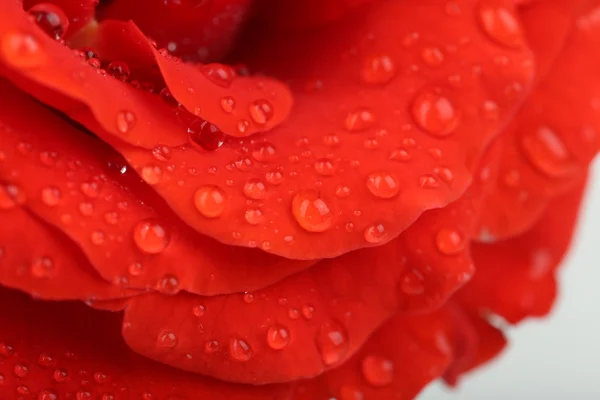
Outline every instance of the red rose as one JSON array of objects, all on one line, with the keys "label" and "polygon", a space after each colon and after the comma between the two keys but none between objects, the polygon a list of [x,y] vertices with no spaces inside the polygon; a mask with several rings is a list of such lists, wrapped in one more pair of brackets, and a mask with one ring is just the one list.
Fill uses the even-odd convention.
[{"label": "red rose", "polygon": [[489,322],[497,315],[512,323],[548,313],[557,290],[554,273],[571,239],[590,161],[600,149],[600,56],[600,2],[579,0],[387,0],[125,0],[35,1],[3,0],[0,13],[0,399],[56,399],[411,399],[430,381],[442,377],[452,384],[465,372],[493,358],[506,344],[502,331]]}]

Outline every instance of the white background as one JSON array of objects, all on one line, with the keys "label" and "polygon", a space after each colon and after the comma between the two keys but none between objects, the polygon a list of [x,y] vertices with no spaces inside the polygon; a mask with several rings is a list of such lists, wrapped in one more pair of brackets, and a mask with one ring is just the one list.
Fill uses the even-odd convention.
[{"label": "white background", "polygon": [[559,298],[551,316],[541,320],[530,320],[508,331],[509,347],[499,358],[479,370],[464,377],[456,390],[449,390],[441,384],[430,385],[417,400],[555,400],[600,400],[600,159],[597,159],[593,168],[592,180],[580,219],[576,240],[560,271],[560,289]]}]

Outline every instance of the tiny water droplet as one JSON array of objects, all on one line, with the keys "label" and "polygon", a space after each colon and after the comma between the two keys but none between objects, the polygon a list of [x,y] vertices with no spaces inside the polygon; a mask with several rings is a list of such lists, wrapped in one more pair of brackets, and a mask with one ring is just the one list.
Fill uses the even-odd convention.
[{"label": "tiny water droplet", "polygon": [[134,228],[133,233],[133,238],[138,248],[144,252],[151,254],[158,254],[165,250],[165,249],[169,243],[170,238],[165,228],[157,221],[147,220],[139,222]]},{"label": "tiny water droplet", "polygon": [[436,47],[426,47],[421,51],[421,56],[424,62],[431,67],[435,67],[439,66],[443,63],[444,59],[444,55],[440,49]]},{"label": "tiny water droplet", "polygon": [[347,114],[344,125],[345,129],[349,132],[358,132],[366,130],[374,126],[376,122],[376,118],[372,111],[366,108],[358,108]]},{"label": "tiny water droplet", "polygon": [[106,68],[107,73],[117,79],[124,82],[129,79],[131,73],[129,67],[125,62],[119,61],[112,61]]},{"label": "tiny water droplet", "polygon": [[314,308],[313,306],[309,305],[303,305],[301,309],[301,310],[303,316],[306,320],[310,320],[313,318],[315,309]]},{"label": "tiny water droplet", "polygon": [[384,241],[387,237],[387,233],[383,224],[379,224],[375,225],[372,225],[365,229],[364,233],[364,237],[367,242],[373,244],[380,243]]},{"label": "tiny water droplet", "polygon": [[273,116],[274,112],[273,105],[267,100],[263,99],[259,99],[252,102],[249,106],[249,112],[252,119],[256,124],[261,125],[265,125]]},{"label": "tiny water droplet", "polygon": [[52,277],[54,270],[54,264],[51,258],[47,257],[38,257],[31,265],[31,273],[33,277],[41,279],[46,279]]},{"label": "tiny water droplet", "polygon": [[345,198],[349,197],[351,193],[351,189],[348,187],[344,185],[338,185],[336,188],[336,196],[339,198]]},{"label": "tiny water droplet", "polygon": [[60,203],[61,197],[61,192],[58,188],[54,187],[47,187],[43,189],[42,190],[41,197],[44,204],[51,207],[56,206]]},{"label": "tiny water droplet", "polygon": [[243,190],[244,193],[248,198],[256,200],[260,200],[265,198],[267,193],[266,187],[263,182],[257,179],[249,179],[245,184]]},{"label": "tiny water droplet", "polygon": [[180,290],[180,284],[179,279],[175,276],[171,274],[166,274],[158,281],[157,288],[160,292],[166,295],[173,295],[177,294]]},{"label": "tiny water droplet", "polygon": [[487,0],[481,2],[478,12],[478,19],[483,30],[492,40],[501,45],[510,48],[520,48],[524,45],[525,41],[519,22],[513,11],[504,6],[499,2],[495,0]]},{"label": "tiny water droplet", "polygon": [[391,360],[379,356],[369,355],[364,358],[361,365],[362,367],[362,372],[365,379],[370,384],[377,387],[387,386],[392,383],[394,376],[394,364]]},{"label": "tiny water droplet", "polygon": [[220,346],[219,342],[215,340],[210,340],[205,343],[205,353],[210,354],[217,352],[219,350]]},{"label": "tiny water droplet", "polygon": [[37,400],[57,400],[58,396],[56,392],[51,389],[41,389],[38,393],[36,399]]},{"label": "tiny water droplet", "polygon": [[316,172],[321,175],[326,176],[330,176],[334,174],[335,170],[335,169],[334,165],[332,161],[328,159],[320,159],[315,162],[314,167]]},{"label": "tiny water droplet", "polygon": [[136,126],[137,118],[134,113],[128,110],[123,110],[118,112],[116,118],[116,127],[119,132],[123,134],[127,134]]},{"label": "tiny water droplet", "polygon": [[67,381],[69,377],[67,370],[60,368],[53,371],[53,379],[58,383],[63,383]]},{"label": "tiny water droplet", "polygon": [[163,331],[159,334],[157,343],[159,347],[169,348],[171,349],[177,346],[178,342],[178,338],[177,338],[176,334],[171,331],[167,330]]},{"label": "tiny water droplet", "polygon": [[271,143],[265,142],[261,142],[252,152],[252,157],[257,161],[262,162],[266,162],[272,159],[276,156],[276,148]]},{"label": "tiny water droplet", "polygon": [[361,77],[364,82],[368,84],[385,84],[392,80],[397,75],[397,70],[394,62],[390,56],[386,55],[372,55],[364,60],[361,72]]},{"label": "tiny water droplet", "polygon": [[389,157],[390,160],[394,161],[403,162],[407,162],[411,160],[412,158],[411,154],[406,150],[404,149],[396,149],[391,152],[391,153]]},{"label": "tiny water droplet", "polygon": [[193,307],[192,310],[193,315],[197,317],[203,317],[206,311],[206,307],[203,305],[202,304],[198,304]]},{"label": "tiny water droplet", "polygon": [[43,368],[47,368],[53,365],[54,361],[54,360],[50,354],[46,353],[41,353],[38,358],[38,365]]},{"label": "tiny water droplet", "polygon": [[152,166],[147,166],[143,167],[140,174],[143,180],[147,183],[151,185],[155,185],[161,182],[163,170],[159,167],[150,165]]},{"label": "tiny water droplet", "polygon": [[23,364],[16,364],[13,369],[14,375],[19,378],[25,378],[29,372],[29,367]]},{"label": "tiny water droplet", "polygon": [[254,209],[250,209],[246,210],[244,217],[247,222],[252,225],[258,225],[264,222],[265,218],[265,217],[260,209],[252,208]]},{"label": "tiny water droplet", "polygon": [[454,255],[459,253],[464,250],[465,246],[465,240],[462,234],[456,230],[447,228],[444,228],[439,230],[436,236],[436,245],[441,254],[448,255]]},{"label": "tiny water droplet", "polygon": [[194,204],[199,213],[205,217],[210,218],[218,218],[223,212],[226,205],[226,196],[224,191],[220,187],[213,185],[208,185],[198,188],[194,195]]},{"label": "tiny water droplet", "polygon": [[20,190],[18,186],[10,184],[4,184],[0,183],[0,210],[7,210],[15,207],[25,201],[25,197],[24,193]]},{"label": "tiny water droplet", "polygon": [[316,337],[316,344],[324,364],[329,366],[337,363],[343,360],[348,351],[349,346],[346,328],[340,323],[337,321],[333,320],[323,323],[320,327]]},{"label": "tiny water droplet", "polygon": [[265,178],[267,182],[273,185],[280,185],[283,181],[283,176],[281,172],[279,171],[270,171],[265,174]]},{"label": "tiny water droplet", "polygon": [[222,98],[220,104],[223,111],[227,113],[231,113],[235,110],[236,102],[234,98],[229,96],[227,96]]},{"label": "tiny water droplet", "polygon": [[267,343],[271,348],[276,350],[280,350],[284,348],[289,344],[290,340],[290,334],[288,329],[280,325],[274,325],[269,328],[267,332]]},{"label": "tiny water droplet", "polygon": [[333,213],[327,204],[319,195],[316,191],[304,191],[295,195],[292,201],[292,212],[296,220],[301,227],[310,232],[323,232],[329,230],[333,224]]},{"label": "tiny water droplet", "polygon": [[400,282],[400,290],[404,293],[408,295],[422,295],[425,291],[424,277],[418,270],[412,270],[404,274]]}]

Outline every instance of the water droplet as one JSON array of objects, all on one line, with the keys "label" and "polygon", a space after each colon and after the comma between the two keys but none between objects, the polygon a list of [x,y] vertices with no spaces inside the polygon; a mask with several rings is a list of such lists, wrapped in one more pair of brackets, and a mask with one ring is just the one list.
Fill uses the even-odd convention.
[{"label": "water droplet", "polygon": [[266,187],[263,182],[257,179],[249,179],[245,184],[243,190],[244,193],[248,198],[256,200],[260,200],[265,198],[267,193]]},{"label": "water droplet", "polygon": [[252,119],[256,124],[261,125],[265,125],[273,116],[274,112],[273,105],[267,100],[263,99],[259,99],[252,102],[249,106],[249,112]]},{"label": "water droplet", "polygon": [[24,193],[16,185],[8,184],[4,184],[0,183],[0,210],[6,210],[15,207],[19,204],[23,203],[25,199]]},{"label": "water droplet", "polygon": [[395,177],[387,173],[380,172],[370,174],[367,178],[367,187],[370,192],[375,196],[379,198],[386,199],[392,198],[398,195],[399,191],[398,181]]},{"label": "water droplet", "polygon": [[7,63],[18,68],[33,68],[44,64],[47,58],[46,54],[42,49],[37,39],[32,34],[19,32],[9,32],[4,34],[1,40],[0,48]]},{"label": "water droplet", "polygon": [[226,196],[223,190],[217,186],[212,185],[208,185],[199,188],[194,195],[194,203],[196,208],[200,214],[208,218],[215,218],[220,216],[224,211],[226,204]]},{"label": "water droplet", "polygon": [[344,356],[347,354],[349,346],[347,332],[343,325],[337,321],[330,321],[322,324],[316,336],[316,344],[324,364],[329,366],[337,363],[343,360]]},{"label": "water droplet", "polygon": [[544,125],[535,130],[528,130],[524,131],[521,137],[521,145],[526,157],[533,166],[540,172],[552,178],[565,178],[576,174],[580,168],[567,149],[565,145],[557,133]]},{"label": "water droplet", "polygon": [[82,193],[86,196],[90,198],[94,198],[98,197],[99,193],[99,186],[97,182],[84,182],[80,185],[80,189]]},{"label": "water droplet", "polygon": [[96,245],[100,245],[104,244],[105,240],[105,236],[104,232],[100,231],[93,231],[90,237],[92,244]]},{"label": "water droplet", "polygon": [[234,98],[229,96],[227,96],[222,98],[220,104],[223,111],[227,113],[232,113],[235,109],[236,103]]},{"label": "water droplet", "polygon": [[76,400],[92,400],[92,395],[90,392],[86,391],[79,391],[77,392],[76,393]]},{"label": "water droplet", "polygon": [[59,189],[55,187],[47,187],[42,190],[41,195],[42,202],[46,205],[51,207],[56,206],[58,205],[61,199],[61,193]]},{"label": "water droplet", "polygon": [[205,151],[214,151],[223,145],[225,140],[225,135],[217,126],[207,121],[196,119],[188,128],[188,137],[191,144],[198,146]]},{"label": "water droplet", "polygon": [[107,224],[112,225],[116,225],[119,221],[119,214],[116,212],[108,212],[104,215],[104,219]]},{"label": "water droplet", "polygon": [[336,196],[339,198],[345,198],[349,197],[351,193],[351,189],[348,187],[344,185],[338,185],[336,188]]},{"label": "water droplet", "polygon": [[133,238],[138,248],[144,252],[151,254],[158,254],[165,250],[170,240],[168,233],[162,225],[155,221],[142,221],[135,226],[133,232]]},{"label": "water droplet", "polygon": [[141,263],[137,262],[132,262],[134,263],[129,264],[128,269],[129,274],[133,276],[138,276],[142,274],[143,272],[143,266]]},{"label": "water droplet", "polygon": [[280,185],[283,181],[283,176],[281,172],[279,171],[270,171],[265,174],[265,178],[267,182],[273,185]]},{"label": "water droplet", "polygon": [[18,385],[16,388],[17,395],[18,394],[24,396],[30,395],[30,390],[27,386],[23,385]]},{"label": "water droplet", "polygon": [[41,279],[48,278],[52,277],[54,270],[54,264],[51,258],[47,257],[39,257],[32,263],[31,268],[31,273],[33,277]]},{"label": "water droplet", "polygon": [[479,21],[484,32],[497,43],[506,47],[513,48],[519,48],[523,46],[525,41],[518,20],[513,11],[505,7],[499,2],[495,0],[488,0],[481,3],[478,12]]},{"label": "water droplet", "polygon": [[56,392],[50,389],[43,389],[39,391],[37,395],[36,400],[57,400],[58,396]]},{"label": "water droplet", "polygon": [[136,126],[137,118],[134,113],[128,110],[123,110],[118,112],[116,118],[116,127],[119,132],[123,134],[127,134]]},{"label": "water droplet", "polygon": [[54,360],[50,354],[46,353],[41,353],[38,358],[38,365],[43,368],[47,368],[52,366],[54,362]]},{"label": "water droplet", "polygon": [[303,316],[306,320],[310,320],[313,318],[315,309],[314,308],[313,306],[309,305],[303,305],[301,309],[301,310]]},{"label": "water droplet", "polygon": [[424,175],[419,178],[420,187],[425,188],[435,188],[439,187],[439,183],[435,177],[431,175]]},{"label": "water droplet", "polygon": [[411,271],[406,273],[402,278],[400,282],[400,290],[404,293],[410,295],[420,295],[425,292],[424,277],[420,272],[416,270]]},{"label": "water droplet", "polygon": [[444,168],[437,168],[436,167],[435,172],[439,178],[448,183],[452,182],[454,179],[454,173],[448,168],[442,167]]},{"label": "water droplet", "polygon": [[229,355],[235,360],[244,362],[250,360],[253,354],[252,348],[250,346],[247,342],[241,339],[236,338],[232,338],[229,342]]},{"label": "water droplet", "polygon": [[325,159],[320,159],[315,162],[314,167],[317,173],[324,176],[329,176],[333,175],[335,170],[334,165],[331,160]]},{"label": "water droplet", "polygon": [[200,304],[193,306],[192,311],[193,315],[197,317],[201,317],[205,314],[206,310],[206,308],[204,305]]},{"label": "water droplet", "polygon": [[205,353],[210,354],[217,352],[219,350],[220,346],[219,342],[215,340],[210,340],[205,343]]},{"label": "water droplet", "polygon": [[177,346],[178,342],[178,338],[177,338],[176,334],[171,331],[167,330],[163,330],[158,336],[157,345],[160,347],[167,348],[171,349]]},{"label": "water droplet", "polygon": [[340,400],[365,400],[364,394],[358,389],[356,387],[348,385],[345,385],[340,388]]},{"label": "water droplet", "polygon": [[276,154],[276,149],[271,143],[265,142],[261,142],[252,152],[252,157],[256,160],[260,162],[266,162],[274,158]]},{"label": "water droplet", "polygon": [[179,279],[175,276],[170,274],[166,274],[158,281],[157,288],[160,292],[166,295],[174,295],[178,293],[180,289],[180,284]]},{"label": "water droplet", "polygon": [[16,377],[21,378],[25,378],[29,372],[29,368],[26,365],[22,364],[16,364],[13,369],[13,371]]},{"label": "water droplet", "polygon": [[140,174],[143,180],[147,183],[151,185],[155,185],[161,182],[163,172],[161,168],[157,166],[146,166],[142,168],[141,173]]},{"label": "water droplet", "polygon": [[290,308],[288,311],[288,317],[293,320],[298,319],[300,315],[300,311],[298,309],[294,308]]},{"label": "water droplet", "polygon": [[375,225],[372,225],[365,229],[364,233],[364,237],[367,242],[373,244],[381,243],[383,241],[387,238],[387,233],[383,224],[379,224]]},{"label": "water droplet", "polygon": [[442,254],[449,255],[454,255],[459,253],[463,251],[465,247],[465,239],[461,233],[453,229],[444,228],[439,230],[436,236],[436,245],[438,249]]},{"label": "water droplet", "polygon": [[439,48],[435,47],[426,47],[421,51],[421,56],[424,62],[428,65],[432,67],[436,67],[441,65],[444,60],[444,56],[442,52]]},{"label": "water droplet", "polygon": [[128,80],[131,74],[129,67],[125,62],[119,61],[112,61],[106,68],[107,73],[117,79],[124,82]]},{"label": "water droplet", "polygon": [[379,356],[369,355],[362,360],[362,372],[365,379],[371,385],[379,387],[388,385],[392,383],[394,376],[394,363],[390,360]]},{"label": "water droplet", "polygon": [[393,161],[404,162],[410,161],[412,158],[411,154],[406,150],[404,149],[396,149],[391,152],[389,159]]},{"label": "water droplet", "polygon": [[366,130],[374,126],[376,122],[376,118],[374,114],[368,109],[364,108],[358,108],[347,114],[344,125],[346,130],[349,132],[358,132]]},{"label": "water droplet", "polygon": [[324,232],[331,228],[333,223],[333,214],[326,202],[322,199],[316,191],[304,191],[295,195],[292,201],[292,212],[296,220],[301,227],[310,232]]},{"label": "water droplet", "polygon": [[364,82],[370,84],[385,84],[392,80],[397,75],[397,70],[394,62],[391,57],[384,55],[373,55],[365,59],[361,71],[361,77]]},{"label": "water droplet", "polygon": [[458,114],[451,101],[447,98],[438,94],[428,91],[421,93],[415,98],[411,107],[411,112],[415,121],[423,130],[436,137],[444,137],[450,135],[455,129],[459,120]]},{"label": "water droplet", "polygon": [[67,381],[69,377],[68,375],[68,371],[64,369],[60,368],[53,371],[53,379],[58,383],[63,383]]},{"label": "water droplet", "polygon": [[227,88],[230,86],[232,81],[236,74],[234,70],[230,66],[217,63],[213,63],[205,65],[202,71],[209,79],[218,85]]},{"label": "water droplet", "polygon": [[260,209],[247,209],[244,216],[247,222],[252,225],[258,225],[264,222],[265,218],[265,217]]},{"label": "water droplet", "polygon": [[97,372],[93,374],[94,381],[98,384],[104,384],[108,382],[108,376],[105,374],[101,372]]},{"label": "water droplet", "polygon": [[0,356],[4,357],[2,358],[7,358],[11,357],[14,353],[14,348],[11,346],[4,342],[0,342]]},{"label": "water droplet", "polygon": [[287,328],[280,325],[274,325],[269,328],[267,332],[267,342],[269,346],[273,349],[278,350],[285,348],[289,344],[290,340],[290,334]]},{"label": "water droplet", "polygon": [[56,163],[57,156],[58,156],[56,152],[53,152],[43,151],[41,152],[40,153],[40,162],[45,165],[48,166],[54,166]]}]

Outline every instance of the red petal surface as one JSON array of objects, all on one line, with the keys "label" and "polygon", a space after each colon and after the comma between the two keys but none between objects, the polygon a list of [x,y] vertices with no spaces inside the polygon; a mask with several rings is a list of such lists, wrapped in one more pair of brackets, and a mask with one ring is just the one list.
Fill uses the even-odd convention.
[{"label": "red petal surface", "polygon": [[169,52],[186,60],[192,60],[205,61],[221,59],[227,54],[249,14],[251,0],[202,0],[180,1],[145,0],[142,7],[138,0],[112,0],[105,5],[101,5],[98,9],[98,19],[103,20],[110,19],[127,21],[131,20],[148,36],[157,42],[160,47],[167,48]]},{"label": "red petal surface", "polygon": [[[534,50],[539,50],[543,68],[549,68],[520,113],[502,135],[505,141],[505,148],[500,177],[493,195],[488,200],[488,204],[480,223],[481,240],[486,241],[500,239],[520,234],[530,227],[542,213],[549,199],[564,192],[583,180],[589,163],[600,149],[600,121],[599,114],[600,101],[596,94],[600,92],[600,84],[596,78],[600,62],[594,50],[600,45],[600,26],[597,8],[586,8],[570,26],[564,24],[565,15],[569,15],[568,10],[563,10],[568,3],[573,9],[578,2],[561,2],[561,9],[553,2],[535,2],[524,16],[525,26],[538,27],[546,25],[547,29],[529,29]],[[557,28],[565,33],[570,32],[565,45],[553,66],[549,66],[556,53],[556,48],[549,49],[546,30],[554,30],[554,24],[539,24],[540,19],[550,18],[550,15],[558,15]]]},{"label": "red petal surface", "polygon": [[[468,252],[469,242],[481,204],[482,193],[487,189],[486,181],[479,179],[461,199],[445,208],[426,212],[417,222],[398,238],[380,247],[359,250],[334,259],[323,261],[311,269],[257,292],[205,298],[199,296],[183,295],[168,297],[157,294],[131,299],[125,313],[124,335],[127,342],[137,352],[174,366],[231,381],[261,384],[315,376],[345,360],[361,347],[369,335],[384,321],[398,311],[434,309],[444,303],[453,292],[468,280],[474,270]],[[499,147],[493,147],[482,161],[481,171],[490,171],[498,161]],[[160,338],[166,334],[177,338],[168,346],[162,345]],[[340,338],[340,342],[334,346],[328,341],[329,332]]]},{"label": "red petal surface", "polygon": [[159,399],[270,400],[282,400],[287,398],[289,390],[286,386],[251,387],[225,383],[176,370],[141,357],[130,351],[119,336],[120,315],[116,313],[93,311],[82,304],[34,302],[22,295],[5,289],[0,289],[0,399],[95,399],[101,400]]},{"label": "red petal surface", "polygon": [[[183,219],[198,230],[226,243],[245,246],[260,246],[266,251],[292,258],[310,258],[333,257],[357,248],[382,244],[392,239],[408,226],[425,210],[443,206],[458,198],[471,179],[469,172],[481,155],[482,147],[490,141],[525,93],[531,70],[531,60],[526,50],[502,47],[474,23],[478,18],[475,2],[461,1],[460,16],[449,16],[442,1],[428,3],[404,1],[382,3],[329,29],[310,34],[269,36],[269,46],[241,59],[248,61],[250,66],[291,82],[295,90],[295,106],[287,122],[266,134],[255,135],[250,140],[230,141],[214,152],[199,152],[189,147],[172,149],[170,163],[189,166],[165,172],[155,188]],[[156,163],[149,150],[117,147],[138,171]],[[219,197],[218,207],[198,199],[198,191],[203,194],[207,187]],[[248,215],[261,214],[260,223],[248,223]],[[189,109],[195,107],[187,98],[177,97]],[[371,235],[375,228],[381,232],[375,240]],[[168,84],[169,71],[162,69]],[[497,54],[499,58],[490,59],[489,53]],[[514,31],[514,41],[521,37]],[[482,66],[473,71],[472,64]]]},{"label": "red petal surface", "polygon": [[[0,283],[5,286],[19,289],[44,300],[84,299],[90,301],[117,298],[135,294],[135,291],[125,290],[104,280],[91,268],[87,259],[61,232],[34,217],[7,197],[7,186],[0,185],[0,195],[3,199],[0,208],[0,217],[3,225],[10,228],[0,229]],[[8,204],[7,200],[14,203],[10,208],[5,208]],[[9,190],[14,190],[15,186],[8,186]]]},{"label": "red petal surface", "polygon": [[154,288],[170,293],[183,290],[209,295],[261,288],[308,267],[312,263],[287,260],[252,249],[228,247],[197,233],[178,220],[153,192],[133,174],[123,173],[127,168],[120,157],[101,143],[74,128],[6,82],[0,81],[0,107],[6,112],[0,119],[4,129],[0,138],[0,150],[4,158],[0,165],[0,178],[20,187],[24,197],[24,205],[40,218],[60,229],[82,249],[100,275],[109,281],[136,288]]},{"label": "red petal surface", "polygon": [[471,251],[477,271],[474,277],[458,294],[461,301],[480,312],[491,312],[499,315],[512,323],[516,323],[528,316],[543,316],[551,309],[556,293],[555,270],[564,256],[570,244],[577,219],[583,188],[580,186],[567,194],[552,200],[541,219],[527,232],[514,238],[490,244],[473,244]]}]

